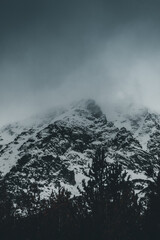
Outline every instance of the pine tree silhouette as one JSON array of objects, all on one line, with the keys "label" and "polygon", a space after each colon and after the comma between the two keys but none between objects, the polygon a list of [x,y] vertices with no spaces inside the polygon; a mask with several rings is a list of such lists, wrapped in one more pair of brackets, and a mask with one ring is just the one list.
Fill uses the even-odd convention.
[{"label": "pine tree silhouette", "polygon": [[149,239],[153,239],[158,240],[160,237],[160,171],[157,176],[150,183],[148,187],[148,192],[147,196],[148,200],[148,204],[146,212],[146,218],[145,227],[145,231],[148,233]]},{"label": "pine tree silhouette", "polygon": [[79,190],[82,196],[82,200],[83,208],[88,210],[86,211],[90,220],[90,225],[92,228],[91,236],[92,234],[92,239],[107,239],[111,240],[124,239],[136,239],[137,235],[138,227],[138,221],[140,212],[139,210],[138,199],[134,191],[132,182],[128,176],[127,177],[127,172],[123,170],[122,166],[117,163],[108,164],[105,159],[105,154],[103,149],[98,149],[93,160],[92,164],[88,173],[85,174],[89,177],[88,182],[83,181],[82,186],[82,190]]}]

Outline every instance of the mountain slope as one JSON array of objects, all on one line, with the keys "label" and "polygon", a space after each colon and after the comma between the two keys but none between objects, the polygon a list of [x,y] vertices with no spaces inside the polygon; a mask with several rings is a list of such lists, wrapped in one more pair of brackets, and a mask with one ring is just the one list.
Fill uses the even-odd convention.
[{"label": "mountain slope", "polygon": [[[92,100],[84,100],[72,105],[69,108],[57,110],[38,119],[34,118],[29,121],[10,125],[1,129],[0,134],[1,138],[0,163],[0,170],[7,184],[8,191],[16,196],[18,196],[28,191],[33,183],[36,183],[38,189],[41,193],[42,198],[48,196],[52,190],[61,185],[66,187],[74,194],[78,194],[77,188],[81,183],[82,179],[85,178],[84,171],[88,169],[88,166],[91,162],[97,147],[103,147],[106,151],[106,160],[109,162],[117,161],[122,163],[125,169],[131,174],[133,178],[148,179],[151,168],[156,172],[159,168],[159,161],[157,157],[158,145],[156,149],[154,144],[159,138],[159,117],[142,111],[137,118],[126,117],[126,122],[108,121],[106,117],[102,112],[99,106]],[[141,137],[142,135],[149,139],[145,148]],[[126,129],[127,124],[132,127]],[[6,143],[4,135],[7,138]]]},{"label": "mountain slope", "polygon": [[139,107],[132,104],[130,104],[125,110],[121,111],[114,111],[114,117],[111,118],[115,125],[115,126],[120,127],[124,127],[131,132],[134,136],[140,143],[143,149],[144,150],[150,153],[156,157],[158,160],[159,156],[159,150],[160,138],[159,140],[160,132],[160,114],[159,114],[144,107]]}]

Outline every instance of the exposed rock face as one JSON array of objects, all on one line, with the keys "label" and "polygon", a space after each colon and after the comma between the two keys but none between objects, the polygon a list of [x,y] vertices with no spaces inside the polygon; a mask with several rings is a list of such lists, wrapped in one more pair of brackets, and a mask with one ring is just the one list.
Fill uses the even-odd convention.
[{"label": "exposed rock face", "polygon": [[97,147],[102,146],[106,149],[106,161],[110,162],[117,161],[121,162],[133,178],[148,179],[151,167],[155,171],[159,169],[160,141],[160,116],[155,114],[150,113],[144,109],[136,115],[125,115],[119,117],[114,121],[107,121],[106,117],[102,112],[99,106],[92,100],[82,101],[70,106],[70,108],[56,111],[37,120],[35,119],[28,122],[18,123],[4,127],[0,131],[0,169],[6,181],[9,191],[17,195],[26,191],[32,183],[36,182],[41,193],[42,197],[46,197],[54,189],[59,185],[67,187],[73,194],[77,194],[77,187],[85,177],[83,171],[88,169],[88,165],[91,161]]}]

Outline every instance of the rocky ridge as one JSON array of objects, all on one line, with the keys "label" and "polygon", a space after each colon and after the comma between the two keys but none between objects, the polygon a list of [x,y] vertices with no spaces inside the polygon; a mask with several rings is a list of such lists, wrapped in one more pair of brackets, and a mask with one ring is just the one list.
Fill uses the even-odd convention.
[{"label": "rocky ridge", "polygon": [[50,114],[46,115],[41,118],[34,118],[29,121],[13,124],[3,127],[0,131],[0,170],[2,173],[2,177],[6,180],[8,191],[17,195],[27,192],[32,184],[36,183],[42,198],[47,196],[60,185],[65,187],[70,190],[73,194],[78,194],[77,187],[81,185],[82,178],[85,178],[84,171],[88,169],[88,164],[90,164],[97,148],[101,146],[106,149],[106,161],[111,162],[117,161],[121,162],[133,179],[138,179],[142,182],[147,181],[152,174],[160,168],[159,160],[160,130],[160,116],[154,113],[150,113],[147,109],[143,109],[135,114],[125,115],[121,113],[117,113],[117,117],[110,122],[106,116],[101,110],[99,106],[92,100],[83,100],[65,109],[61,109],[54,111]]}]

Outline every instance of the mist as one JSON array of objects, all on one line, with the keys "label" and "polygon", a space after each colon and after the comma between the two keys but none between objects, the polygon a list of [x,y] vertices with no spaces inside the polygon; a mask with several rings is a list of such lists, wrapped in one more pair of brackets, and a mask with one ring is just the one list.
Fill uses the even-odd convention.
[{"label": "mist", "polygon": [[83,98],[93,98],[99,103],[104,106],[119,104],[134,103],[146,106],[156,111],[160,112],[160,107],[159,103],[160,99],[160,50],[159,46],[160,38],[160,19],[159,15],[160,1],[137,1],[117,1],[90,0],[86,1],[80,0],[70,1],[31,0],[33,1],[17,0],[13,1],[9,0],[1,2],[0,17],[0,26],[1,30],[0,47],[0,125],[19,120],[58,105],[62,105]]}]

